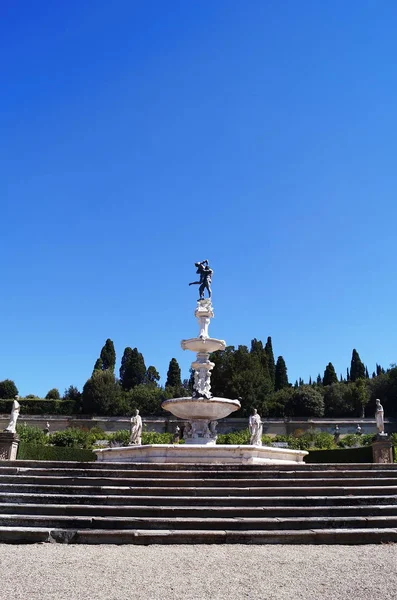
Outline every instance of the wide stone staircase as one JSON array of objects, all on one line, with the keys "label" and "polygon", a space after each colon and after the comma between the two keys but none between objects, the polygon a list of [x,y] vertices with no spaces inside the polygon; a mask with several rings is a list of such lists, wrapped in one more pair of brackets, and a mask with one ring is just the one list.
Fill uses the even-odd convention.
[{"label": "wide stone staircase", "polygon": [[277,465],[215,465],[45,462],[31,461],[1,461],[0,466],[0,542],[21,543],[48,542],[97,544],[159,544],[228,543],[261,544],[289,543],[300,544],[359,544],[397,541],[397,464]]}]

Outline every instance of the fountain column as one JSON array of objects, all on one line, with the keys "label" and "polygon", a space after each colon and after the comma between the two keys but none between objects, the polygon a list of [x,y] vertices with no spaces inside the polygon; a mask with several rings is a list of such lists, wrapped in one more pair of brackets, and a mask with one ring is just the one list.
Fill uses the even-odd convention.
[{"label": "fountain column", "polygon": [[194,382],[192,398],[177,398],[164,401],[162,407],[178,417],[186,419],[184,434],[185,444],[199,444],[212,445],[216,443],[217,433],[216,429],[217,419],[225,417],[241,407],[239,401],[221,398],[213,398],[211,391],[211,371],[215,365],[210,361],[209,357],[212,352],[225,349],[226,345],[225,341],[211,338],[208,331],[210,321],[214,316],[211,298],[202,299],[198,300],[195,315],[198,321],[199,327],[198,337],[182,340],[181,345],[184,350],[189,350],[196,353],[196,358],[191,364],[194,374]]}]

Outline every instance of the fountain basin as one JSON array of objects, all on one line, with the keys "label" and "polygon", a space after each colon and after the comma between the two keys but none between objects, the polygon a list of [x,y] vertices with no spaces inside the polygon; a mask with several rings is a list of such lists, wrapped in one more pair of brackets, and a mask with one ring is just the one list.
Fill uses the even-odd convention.
[{"label": "fountain basin", "polygon": [[183,350],[190,350],[197,353],[211,353],[220,350],[225,350],[226,345],[224,340],[220,340],[213,338],[190,338],[192,339],[182,340],[181,342],[181,346]]},{"label": "fountain basin", "polygon": [[201,419],[211,421],[227,417],[231,413],[239,409],[241,406],[239,401],[235,400],[220,398],[210,398],[212,399],[187,397],[185,398],[176,398],[163,401],[162,408],[170,412],[175,416],[181,419],[186,419],[190,421]]},{"label": "fountain basin", "polygon": [[267,464],[294,465],[304,462],[304,457],[309,453],[305,451],[261,446],[239,445],[192,445],[180,444],[170,445],[161,444],[153,445],[132,446],[94,450],[99,462],[161,463],[210,464],[235,464],[239,465],[250,464]]}]

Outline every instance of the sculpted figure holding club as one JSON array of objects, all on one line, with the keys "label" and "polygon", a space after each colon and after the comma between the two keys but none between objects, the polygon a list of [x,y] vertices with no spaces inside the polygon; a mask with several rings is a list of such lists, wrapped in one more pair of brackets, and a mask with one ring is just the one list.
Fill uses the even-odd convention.
[{"label": "sculpted figure holding club", "polygon": [[204,300],[204,294],[205,288],[208,292],[208,296],[210,299],[212,294],[211,285],[213,270],[209,266],[208,260],[203,260],[205,261],[195,263],[195,267],[197,268],[196,273],[200,275],[199,281],[189,283],[189,285],[199,285],[199,292],[200,300]]}]

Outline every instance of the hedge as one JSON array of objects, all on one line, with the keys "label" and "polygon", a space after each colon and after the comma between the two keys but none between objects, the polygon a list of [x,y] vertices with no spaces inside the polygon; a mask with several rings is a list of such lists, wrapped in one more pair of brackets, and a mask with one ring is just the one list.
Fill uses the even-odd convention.
[{"label": "hedge", "polygon": [[309,451],[309,454],[303,459],[307,463],[373,463],[372,450],[372,446],[363,446],[365,447],[324,450],[315,450]]},{"label": "hedge", "polygon": [[[28,399],[20,398],[18,401],[21,407],[21,414],[28,415],[73,415],[76,411],[76,403],[72,400],[58,400],[36,399]],[[0,399],[0,414],[10,414],[12,409],[13,400]]]},{"label": "hedge", "polygon": [[48,446],[28,444],[21,441],[19,445],[17,457],[18,460],[32,460],[55,461],[91,462],[96,460],[96,454],[90,450],[86,449],[68,447]]}]

